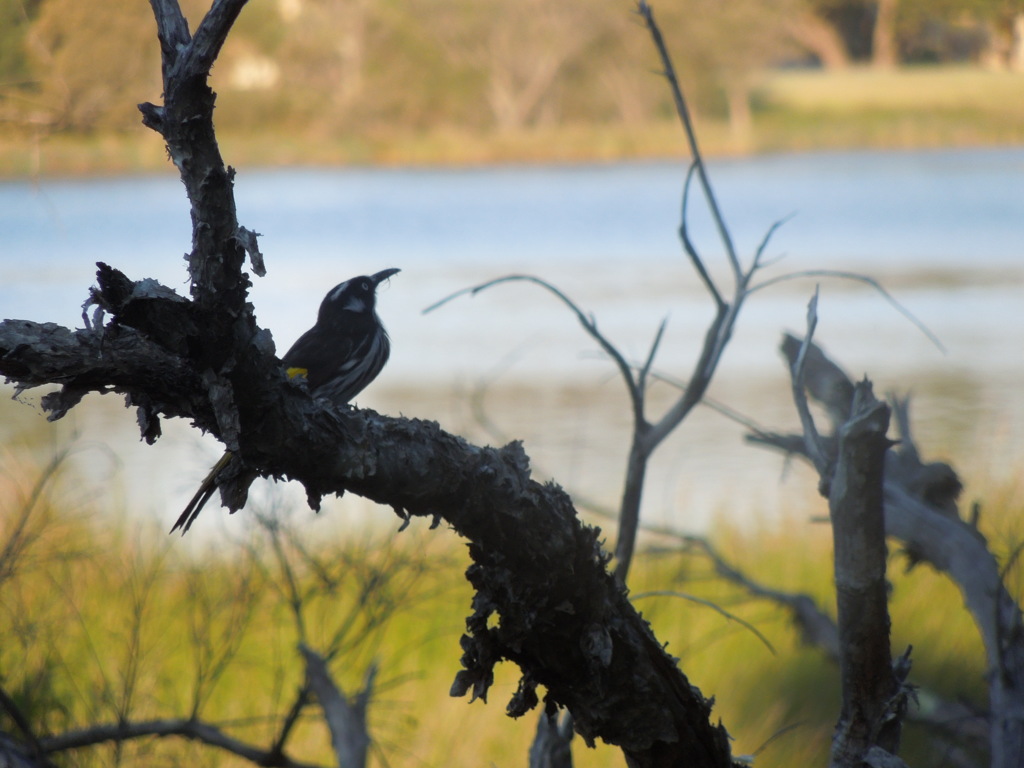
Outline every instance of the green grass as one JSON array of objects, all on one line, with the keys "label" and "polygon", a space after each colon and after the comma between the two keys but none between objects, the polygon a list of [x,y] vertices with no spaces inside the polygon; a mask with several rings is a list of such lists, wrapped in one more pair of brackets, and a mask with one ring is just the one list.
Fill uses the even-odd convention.
[{"label": "green grass", "polygon": [[[0,677],[43,734],[112,720],[188,716],[199,691],[200,714],[246,740],[267,744],[303,675],[295,647],[301,637],[289,601],[291,593],[269,536],[256,530],[256,510],[247,509],[252,536],[199,548],[107,507],[107,500],[82,500],[70,470],[56,470],[23,532],[27,544],[12,574],[0,574]],[[472,596],[462,574],[468,562],[463,544],[444,529],[430,531],[422,520],[400,535],[392,528],[337,536],[341,527],[302,511],[284,518],[278,543],[286,553],[303,602],[304,640],[315,649],[339,648],[331,668],[346,691],[358,685],[370,660],[380,663],[380,689],[371,709],[371,728],[379,750],[372,764],[398,766],[522,765],[537,720],[532,716],[511,722],[503,707],[516,688],[516,669],[503,664],[487,704],[447,696],[458,666],[459,640]],[[733,735],[735,754],[751,754],[777,736],[758,756],[758,766],[825,765],[838,705],[837,671],[818,649],[802,647],[785,610],[748,598],[712,576],[706,561],[661,547],[638,557],[631,591],[674,590],[712,601],[755,627],[772,643],[774,654],[751,630],[704,605],[674,597],[644,597],[636,603],[694,683],[717,701],[714,713]],[[905,575],[900,557],[892,556],[894,650],[914,643],[914,682],[942,695],[985,705],[984,660],[976,631],[963,611],[935,607],[961,605],[956,591],[943,577],[922,566]],[[805,506],[779,525],[716,530],[711,537],[724,555],[766,585],[809,593],[828,609],[832,602],[828,528],[806,521],[821,509],[809,488]],[[105,765],[119,757],[124,765],[183,764],[240,765],[221,753],[172,738],[82,750],[68,764]],[[0,544],[7,542],[41,469],[24,453],[6,453],[0,466]],[[1020,486],[996,492],[985,520],[1007,550],[1019,531]],[[292,741],[292,757],[329,764],[327,732],[313,708]],[[936,764],[927,732],[910,725],[904,757],[912,764]],[[577,744],[576,765],[586,768],[623,765],[620,752],[604,745],[590,751]]]},{"label": "green grass", "polygon": [[[755,89],[752,134],[736,137],[722,116],[697,116],[698,129],[705,154],[864,148],[893,149],[1023,144],[1024,140],[1024,75],[948,66],[904,68],[887,72],[862,67],[838,72],[791,70],[762,72]],[[685,139],[674,116],[630,127],[616,122],[563,124],[509,133],[474,131],[451,125],[420,131],[395,126],[386,134],[338,134],[301,127],[221,130],[220,139],[225,161],[237,167],[370,164],[405,165],[609,161],[634,158],[677,157],[687,154]],[[32,136],[0,132],[0,178],[45,175],[114,174],[171,170],[159,137],[142,127],[121,134]]]},{"label": "green grass", "polygon": [[812,71],[766,72],[757,93],[758,107],[754,140],[757,150],[765,151],[860,147],[894,149],[1013,144],[1024,143],[1024,75],[963,67],[910,67],[889,71],[860,67],[838,72]]},{"label": "green grass", "polygon": [[887,70],[855,67],[844,71],[800,70],[774,71],[765,75],[763,95],[771,101],[789,108],[807,111],[826,110],[855,113],[867,110],[922,111],[930,110],[971,111],[988,114],[1002,113],[1024,119],[1024,74],[994,71],[971,67],[929,67],[921,66]]}]

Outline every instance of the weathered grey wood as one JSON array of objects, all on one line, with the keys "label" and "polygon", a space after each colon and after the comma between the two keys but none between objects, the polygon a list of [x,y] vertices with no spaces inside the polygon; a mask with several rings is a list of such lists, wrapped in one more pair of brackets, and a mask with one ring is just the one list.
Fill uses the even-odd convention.
[{"label": "weathered grey wood", "polygon": [[[899,541],[913,561],[927,563],[950,578],[957,585],[983,640],[988,666],[991,768],[1014,768],[1024,764],[1024,623],[1019,605],[1004,585],[999,564],[974,522],[962,519],[956,504],[961,485],[952,468],[940,462],[924,464],[910,433],[909,400],[894,400],[893,407],[900,433],[900,443],[887,452],[884,485],[885,534]],[[819,349],[811,345],[823,367],[808,370],[808,379],[819,383],[808,386],[809,393],[833,415],[849,411],[853,383],[840,381],[846,374]],[[806,458],[803,436],[762,433],[748,436],[748,440]],[[801,342],[787,335],[782,351],[792,365]],[[835,451],[835,441],[826,439],[830,451]]]},{"label": "weathered grey wood", "polygon": [[306,662],[307,679],[320,704],[331,735],[331,741],[339,768],[362,768],[366,765],[368,752],[371,741],[367,726],[367,707],[373,691],[373,684],[376,674],[376,665],[371,665],[367,673],[363,689],[350,696],[343,694],[331,676],[324,658],[305,645],[301,645],[299,649]]},{"label": "weathered grey wood", "polygon": [[890,647],[890,629],[886,575],[887,556],[883,510],[883,480],[890,409],[874,397],[870,383],[865,380],[856,385],[849,419],[839,427],[838,449],[828,487],[833,546],[840,657],[842,709],[832,744],[831,765],[837,768],[859,768],[873,747],[894,755],[898,751],[901,723],[906,707],[906,696],[893,668]]}]

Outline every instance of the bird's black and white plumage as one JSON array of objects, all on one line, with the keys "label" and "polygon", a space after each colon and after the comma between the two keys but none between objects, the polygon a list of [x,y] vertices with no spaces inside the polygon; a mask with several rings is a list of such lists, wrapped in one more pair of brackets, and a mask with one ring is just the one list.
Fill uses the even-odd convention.
[{"label": "bird's black and white plumage", "polygon": [[[281,359],[290,377],[304,377],[312,396],[326,399],[337,405],[346,404],[375,379],[387,362],[390,354],[390,339],[375,310],[377,286],[401,270],[390,268],[372,275],[355,277],[336,286],[327,293],[320,306],[316,323],[297,340]],[[220,485],[221,476],[230,463],[240,461],[229,450],[214,466],[171,530],[182,529],[183,534],[188,530],[205,504]]]},{"label": "bird's black and white plumage", "polygon": [[389,338],[375,310],[376,289],[378,284],[400,270],[388,269],[373,275],[353,278],[333,288],[322,301],[315,325],[301,336],[281,359],[287,370],[305,375],[310,391],[317,397],[323,397],[337,404],[347,403],[378,375],[388,360],[390,352]]}]

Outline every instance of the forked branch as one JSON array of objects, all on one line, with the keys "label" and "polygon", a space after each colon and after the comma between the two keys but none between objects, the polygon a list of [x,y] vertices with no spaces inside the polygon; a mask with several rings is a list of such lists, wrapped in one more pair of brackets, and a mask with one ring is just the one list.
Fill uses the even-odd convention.
[{"label": "forked branch", "polygon": [[[257,326],[242,265],[254,238],[239,227],[235,212],[232,170],[223,164],[212,125],[214,95],[207,84],[208,69],[243,2],[218,0],[191,39],[176,2],[153,0],[164,58],[165,96],[163,106],[141,105],[144,122],[162,134],[189,196],[193,234],[189,257],[190,300],[150,281],[135,281],[104,264],[92,299],[109,319],[75,331],[52,325],[11,321],[0,322],[0,374],[25,387],[57,382],[63,389],[44,403],[57,418],[91,392],[121,392],[138,410],[146,438],[159,437],[159,417],[180,416],[221,439],[247,466],[265,475],[301,480],[314,507],[325,494],[356,493],[407,515],[443,519],[470,543],[469,579],[477,592],[462,642],[463,668],[452,687],[455,695],[487,696],[498,662],[513,660],[523,674],[508,711],[518,716],[539,704],[538,687],[544,686],[546,707],[564,706],[572,712],[577,732],[589,743],[600,738],[623,749],[629,764],[642,768],[685,762],[697,768],[723,768],[732,764],[727,733],[710,721],[711,705],[688,680],[630,603],[620,583],[608,571],[599,531],[581,523],[568,496],[557,485],[532,480],[528,459],[518,442],[499,449],[478,447],[444,431],[435,423],[330,407],[284,376],[268,333]],[[150,727],[164,734],[194,735],[198,725],[182,721]],[[121,724],[98,735],[115,740],[131,736]],[[264,753],[250,758],[271,765]]]},{"label": "forked branch", "polygon": [[[960,590],[982,638],[989,668],[990,767],[1005,768],[1019,765],[1024,757],[1024,722],[1014,714],[1024,710],[1024,624],[1019,606],[1004,584],[1001,569],[974,521],[961,519],[956,500],[962,487],[953,469],[942,462],[923,463],[907,428],[898,446],[887,450],[883,486],[885,535],[901,542],[912,564],[926,562],[939,571],[947,574]],[[810,342],[806,355],[805,372],[808,395],[820,403],[838,424],[843,414],[850,414],[854,384],[820,348]],[[748,436],[748,440],[809,459],[804,436],[763,433]],[[803,343],[787,335],[782,348],[791,368]],[[899,425],[910,425],[907,400],[896,400],[893,405]],[[835,451],[835,440],[831,439],[830,453]]]},{"label": "forked branch", "polygon": [[661,60],[664,75],[670,86],[676,111],[686,133],[693,163],[716,226],[735,276],[738,281],[743,273],[735,247],[709,180],[702,155],[700,151],[691,115],[662,33],[654,18],[653,10],[646,0],[638,0],[637,11],[643,20],[650,34]]},{"label": "forked branch", "polygon": [[[693,159],[683,186],[681,218],[679,233],[684,252],[712,300],[716,312],[705,334],[704,343],[689,380],[676,401],[657,419],[649,417],[646,406],[646,391],[656,354],[661,345],[666,323],[659,325],[644,362],[635,370],[615,345],[598,330],[596,320],[569,299],[560,289],[537,277],[520,275],[502,277],[456,292],[423,311],[431,311],[460,295],[475,294],[493,286],[512,281],[527,281],[539,285],[555,295],[574,313],[582,326],[616,365],[629,394],[633,419],[633,429],[619,510],[619,528],[616,546],[616,575],[624,584],[630,567],[637,537],[645,477],[649,458],[664,439],[677,428],[704,396],[730,339],[754,274],[760,268],[767,243],[781,222],[774,224],[765,235],[748,269],[743,269],[736,254],[729,231],[711,186],[687,104],[664,40],[649,5],[641,0],[636,6],[659,52]],[[696,177],[714,219],[734,278],[731,300],[727,302],[689,235],[688,210],[692,181]]]}]

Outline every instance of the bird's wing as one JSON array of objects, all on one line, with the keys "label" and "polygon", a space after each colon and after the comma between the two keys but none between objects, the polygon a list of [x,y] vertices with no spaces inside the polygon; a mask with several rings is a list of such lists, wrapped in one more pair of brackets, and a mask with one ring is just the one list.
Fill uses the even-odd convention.
[{"label": "bird's wing", "polygon": [[315,327],[305,333],[295,342],[282,359],[285,369],[305,369],[308,385],[312,391],[336,375],[339,366],[354,353],[354,338],[344,334],[326,334]]}]

